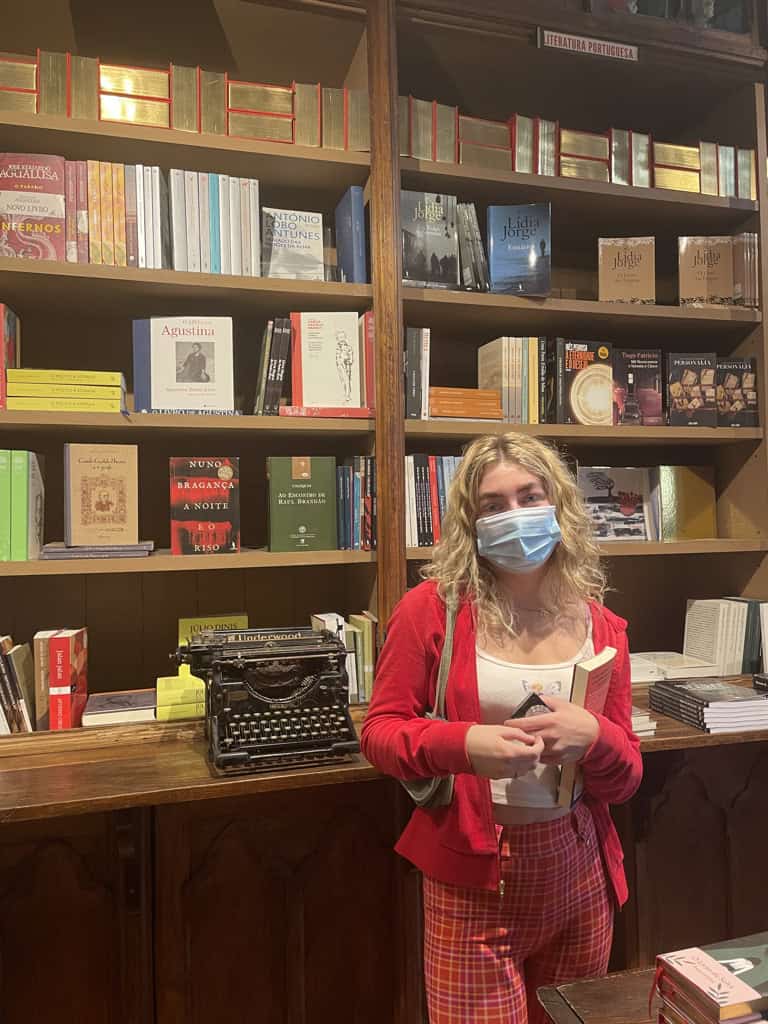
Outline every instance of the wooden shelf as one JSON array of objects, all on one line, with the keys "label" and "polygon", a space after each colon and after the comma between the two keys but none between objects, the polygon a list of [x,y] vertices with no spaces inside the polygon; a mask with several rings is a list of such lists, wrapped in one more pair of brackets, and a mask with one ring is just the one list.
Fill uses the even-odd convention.
[{"label": "wooden shelf", "polygon": [[552,334],[574,334],[595,333],[599,338],[607,332],[621,332],[622,336],[641,334],[647,340],[651,332],[664,330],[687,336],[703,344],[706,337],[711,344],[713,336],[741,334],[763,321],[760,311],[736,306],[713,306],[697,308],[672,306],[608,303],[591,300],[571,300],[556,298],[526,298],[507,295],[409,287],[402,289],[405,320],[407,324],[455,331],[465,322],[475,331],[487,329]]},{"label": "wooden shelf", "polygon": [[294,434],[361,436],[372,433],[374,421],[370,419],[261,416],[210,416],[150,414],[133,413],[119,414],[64,412],[33,412],[0,410],[0,433],[53,433],[61,431],[68,433],[122,434],[132,438],[137,436],[150,437],[170,433],[214,433],[263,435]]},{"label": "wooden shelf", "polygon": [[369,285],[181,272],[170,270],[144,270],[62,262],[25,260],[6,257],[0,259],[0,293],[8,304],[23,316],[26,310],[34,311],[44,301],[48,309],[80,314],[84,307],[89,314],[123,314],[137,317],[151,315],[178,315],[181,302],[185,313],[239,312],[250,314],[299,310],[363,310],[371,305],[371,289]]},{"label": "wooden shelf", "polygon": [[0,563],[0,577],[19,577],[75,575],[101,575],[119,573],[194,572],[233,569],[237,570],[320,565],[341,566],[374,563],[375,553],[364,551],[320,551],[301,553],[270,552],[262,549],[253,549],[234,554],[175,556],[166,551],[158,551],[147,557],[129,558],[104,558],[64,560],[37,560]]},{"label": "wooden shelf", "polygon": [[483,434],[521,433],[545,439],[566,441],[570,444],[590,444],[628,446],[681,444],[688,445],[728,445],[742,443],[756,443],[763,438],[763,428],[712,428],[627,426],[613,427],[596,427],[555,424],[513,424],[495,421],[447,421],[435,420],[406,420],[405,430],[407,438],[426,438],[436,440],[467,439]]},{"label": "wooden shelf", "polygon": [[183,132],[152,127],[0,111],[0,149],[7,151],[55,153],[70,159],[94,159],[128,163],[135,162],[202,171],[209,171],[259,178],[261,186],[278,185],[281,191],[304,189],[327,191],[339,196],[349,184],[365,184],[370,170],[369,153],[342,151],[322,148]]},{"label": "wooden shelf", "polygon": [[[707,555],[748,553],[755,552],[761,553],[768,551],[768,540],[758,539],[718,539],[665,542],[622,541],[603,543],[600,546],[603,557],[692,555],[697,554]],[[433,551],[432,547],[407,547],[407,559],[413,561],[421,561],[430,559]]]}]

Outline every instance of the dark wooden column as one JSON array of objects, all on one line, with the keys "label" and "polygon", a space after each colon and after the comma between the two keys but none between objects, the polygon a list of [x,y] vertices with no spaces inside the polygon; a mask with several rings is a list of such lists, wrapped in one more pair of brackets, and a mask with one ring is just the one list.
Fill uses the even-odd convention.
[{"label": "dark wooden column", "polygon": [[406,589],[404,498],[404,409],[402,355],[401,259],[399,205],[400,178],[398,132],[397,56],[395,14],[395,0],[368,0],[367,50],[371,115],[371,174],[370,181],[372,285],[376,340],[376,438],[378,537],[378,615],[382,625],[386,624],[393,607]]}]

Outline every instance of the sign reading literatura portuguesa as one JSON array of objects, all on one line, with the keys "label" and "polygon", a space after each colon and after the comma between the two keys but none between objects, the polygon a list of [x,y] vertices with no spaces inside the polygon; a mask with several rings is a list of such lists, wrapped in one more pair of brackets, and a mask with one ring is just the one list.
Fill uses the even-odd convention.
[{"label": "sign reading literatura portuguesa", "polygon": [[638,61],[638,47],[626,44],[570,34],[539,28],[538,33],[538,46],[558,49],[591,56],[605,57],[622,60]]}]

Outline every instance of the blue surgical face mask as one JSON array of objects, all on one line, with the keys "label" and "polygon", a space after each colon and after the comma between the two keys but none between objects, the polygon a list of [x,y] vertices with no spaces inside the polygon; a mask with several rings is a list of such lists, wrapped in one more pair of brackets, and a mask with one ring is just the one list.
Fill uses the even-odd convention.
[{"label": "blue surgical face mask", "polygon": [[503,571],[517,573],[528,573],[537,569],[547,561],[562,536],[553,505],[528,508],[510,510],[477,520],[476,525],[478,553]]}]

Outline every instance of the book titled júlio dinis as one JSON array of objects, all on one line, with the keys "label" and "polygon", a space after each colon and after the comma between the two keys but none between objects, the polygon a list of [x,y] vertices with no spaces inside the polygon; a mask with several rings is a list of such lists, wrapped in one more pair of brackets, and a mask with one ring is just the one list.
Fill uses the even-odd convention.
[{"label": "book titled j\u00falio dinis", "polygon": [[240,552],[239,461],[238,457],[172,457],[170,461],[171,550],[174,555],[220,554]]},{"label": "book titled j\u00falio dinis", "polygon": [[729,236],[687,236],[678,238],[679,268],[679,302],[680,306],[729,305],[734,303],[733,239]]},{"label": "book titled j\u00falio dinis", "polygon": [[337,546],[336,483],[336,462],[335,457],[267,457],[269,529],[269,548],[272,552],[334,550]]},{"label": "book titled j\u00falio dinis", "polygon": [[262,207],[262,276],[273,278],[322,281],[325,277],[323,238],[323,217],[320,213]]},{"label": "book titled j\u00falio dinis", "polygon": [[67,546],[94,545],[138,545],[138,447],[134,445],[66,444],[64,454],[65,515],[65,542]]},{"label": "book titled j\u00falio dinis", "polygon": [[652,304],[656,301],[655,278],[655,237],[633,237],[629,238],[600,238],[598,242],[599,264],[599,300],[606,302]]}]

